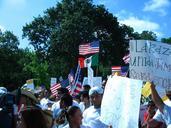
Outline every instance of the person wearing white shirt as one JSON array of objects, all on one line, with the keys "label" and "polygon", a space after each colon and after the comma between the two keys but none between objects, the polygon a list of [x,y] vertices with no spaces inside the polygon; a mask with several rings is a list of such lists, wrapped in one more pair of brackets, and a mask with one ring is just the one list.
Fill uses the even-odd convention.
[{"label": "person wearing white shirt", "polygon": [[86,109],[83,113],[83,124],[84,124],[90,127],[91,128],[108,128],[108,126],[101,122],[100,119],[101,109],[101,105],[103,94],[103,89],[100,87],[94,87],[90,89],[89,93],[90,99],[93,105],[93,106],[90,107]]}]

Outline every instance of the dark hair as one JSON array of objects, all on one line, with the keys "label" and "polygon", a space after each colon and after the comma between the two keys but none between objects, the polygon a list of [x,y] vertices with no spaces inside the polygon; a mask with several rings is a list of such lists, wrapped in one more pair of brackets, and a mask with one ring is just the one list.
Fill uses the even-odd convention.
[{"label": "dark hair", "polygon": [[89,92],[87,91],[83,91],[81,92],[80,93],[80,98],[82,96],[84,98],[88,98],[89,100]]},{"label": "dark hair", "polygon": [[61,94],[69,93],[68,89],[62,87],[56,90],[59,91],[61,92]]},{"label": "dark hair", "polygon": [[69,123],[70,121],[70,115],[71,117],[74,116],[74,115],[78,109],[79,111],[80,109],[80,108],[76,106],[70,106],[67,111],[66,116],[66,117]]},{"label": "dark hair", "polygon": [[68,107],[72,105],[73,101],[73,100],[72,96],[66,93],[62,95],[60,99],[60,102],[64,102],[65,106]]},{"label": "dark hair", "polygon": [[90,90],[91,86],[87,84],[85,85],[82,86],[87,90]]},{"label": "dark hair", "polygon": [[24,121],[27,128],[48,128],[52,122],[51,123],[52,119],[51,115],[50,117],[51,118],[50,121],[51,119],[50,123],[47,118],[47,115],[43,115],[43,111],[41,109],[33,108],[31,109],[29,109],[22,112],[23,121]]}]

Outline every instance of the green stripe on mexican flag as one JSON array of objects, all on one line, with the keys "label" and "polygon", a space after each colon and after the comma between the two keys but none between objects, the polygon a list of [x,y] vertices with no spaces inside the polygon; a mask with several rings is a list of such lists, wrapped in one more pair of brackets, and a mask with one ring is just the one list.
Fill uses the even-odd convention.
[{"label": "green stripe on mexican flag", "polygon": [[80,67],[83,68],[90,66],[90,67],[93,66],[98,66],[98,64],[99,54],[95,54],[87,58],[82,57],[78,59],[80,60],[78,60],[79,62]]}]

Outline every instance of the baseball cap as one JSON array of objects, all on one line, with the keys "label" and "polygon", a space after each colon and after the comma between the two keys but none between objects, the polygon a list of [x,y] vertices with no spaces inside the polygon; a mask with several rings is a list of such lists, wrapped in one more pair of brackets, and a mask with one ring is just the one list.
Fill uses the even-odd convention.
[{"label": "baseball cap", "polygon": [[89,92],[89,95],[96,94],[103,94],[104,91],[103,88],[99,87],[95,86],[97,87],[92,87]]}]

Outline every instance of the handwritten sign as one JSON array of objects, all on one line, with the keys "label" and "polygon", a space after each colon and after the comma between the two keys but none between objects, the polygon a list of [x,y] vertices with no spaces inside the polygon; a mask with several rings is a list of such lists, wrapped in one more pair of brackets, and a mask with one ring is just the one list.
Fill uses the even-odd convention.
[{"label": "handwritten sign", "polygon": [[140,102],[142,83],[143,85],[142,81],[138,80],[135,80],[124,77],[116,76],[112,76],[114,77],[109,77],[109,78],[106,85],[105,90],[103,97],[101,108],[101,116],[100,120],[106,124],[108,125],[112,125],[113,128],[138,128],[138,122],[140,106]]},{"label": "handwritten sign", "polygon": [[154,81],[155,84],[161,86],[162,88],[169,89],[171,88],[171,45],[166,44],[159,42],[144,40],[131,40],[130,43],[130,56],[131,54],[129,69],[130,67],[130,78],[143,80],[146,81]]}]

